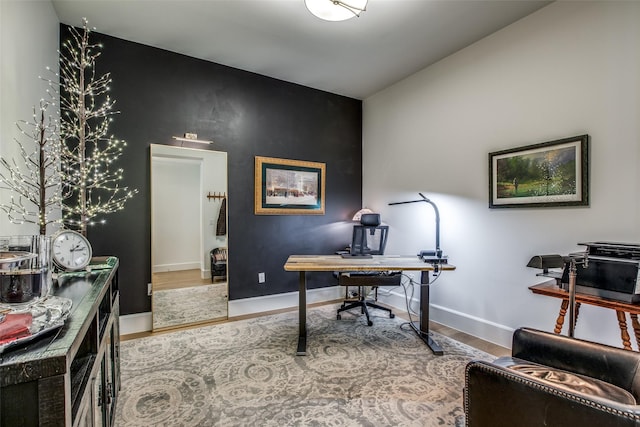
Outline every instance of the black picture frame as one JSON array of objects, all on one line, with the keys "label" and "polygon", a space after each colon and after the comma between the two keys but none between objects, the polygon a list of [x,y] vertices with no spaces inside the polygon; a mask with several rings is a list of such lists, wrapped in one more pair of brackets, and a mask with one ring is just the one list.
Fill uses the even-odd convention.
[{"label": "black picture frame", "polygon": [[489,208],[521,208],[542,207],[589,206],[589,135],[586,134],[567,138],[489,153]]}]

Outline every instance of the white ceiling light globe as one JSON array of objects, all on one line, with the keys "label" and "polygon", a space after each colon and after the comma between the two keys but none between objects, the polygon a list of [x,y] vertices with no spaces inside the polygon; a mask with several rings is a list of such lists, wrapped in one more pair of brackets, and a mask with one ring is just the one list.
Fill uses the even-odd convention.
[{"label": "white ceiling light globe", "polygon": [[361,12],[365,10],[368,0],[348,0],[344,1],[328,0],[305,0],[305,4],[307,8],[312,14],[321,19],[329,21],[343,21],[358,16]]}]

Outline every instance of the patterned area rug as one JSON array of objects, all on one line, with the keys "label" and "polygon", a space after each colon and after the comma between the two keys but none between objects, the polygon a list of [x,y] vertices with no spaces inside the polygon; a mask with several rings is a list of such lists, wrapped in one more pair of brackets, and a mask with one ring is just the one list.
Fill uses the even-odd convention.
[{"label": "patterned area rug", "polygon": [[435,333],[433,338],[443,346],[445,356],[435,356],[401,318],[389,319],[382,311],[372,310],[374,326],[368,327],[364,316],[343,314],[342,320],[336,320],[337,305],[310,309],[307,314],[308,345],[307,356],[295,356],[298,326],[297,311],[158,335],[121,343],[122,387],[117,404],[116,426],[430,426],[464,425],[463,401],[464,367],[470,359],[491,359],[495,357]]},{"label": "patterned area rug", "polygon": [[204,322],[227,317],[227,282],[217,284],[201,285],[168,290],[154,291],[153,300],[153,325],[154,329],[176,326],[193,323]]}]

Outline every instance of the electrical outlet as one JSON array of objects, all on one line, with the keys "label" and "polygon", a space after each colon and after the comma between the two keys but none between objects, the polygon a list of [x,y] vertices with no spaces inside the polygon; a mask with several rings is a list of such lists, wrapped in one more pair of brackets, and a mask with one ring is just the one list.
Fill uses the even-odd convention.
[{"label": "electrical outlet", "polygon": [[258,272],[258,283],[260,284],[265,283],[266,279],[266,276],[264,272],[260,272],[259,274]]},{"label": "electrical outlet", "polygon": [[152,283],[148,283],[147,288],[147,295],[150,296],[152,295]]}]

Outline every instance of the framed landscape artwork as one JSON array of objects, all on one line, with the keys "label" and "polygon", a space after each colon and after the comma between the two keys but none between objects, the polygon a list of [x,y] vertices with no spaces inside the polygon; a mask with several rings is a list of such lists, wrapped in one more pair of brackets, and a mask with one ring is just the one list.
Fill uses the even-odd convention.
[{"label": "framed landscape artwork", "polygon": [[564,206],[588,206],[588,155],[589,135],[581,135],[574,137],[490,153],[489,158],[489,208],[495,208]]},{"label": "framed landscape artwork", "polygon": [[323,215],[325,211],[325,172],[326,168],[324,163],[255,156],[255,214],[268,215],[277,215],[308,214]]}]

